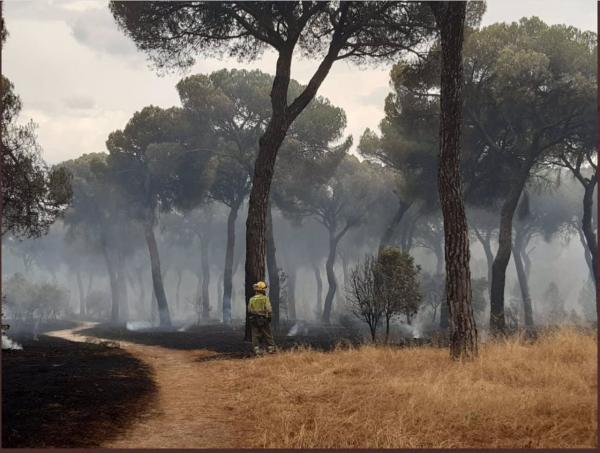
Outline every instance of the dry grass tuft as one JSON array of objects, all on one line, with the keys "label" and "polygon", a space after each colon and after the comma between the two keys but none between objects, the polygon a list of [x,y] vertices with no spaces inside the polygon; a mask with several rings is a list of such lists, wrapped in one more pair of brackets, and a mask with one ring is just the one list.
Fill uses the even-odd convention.
[{"label": "dry grass tuft", "polygon": [[568,328],[547,334],[533,345],[514,339],[483,345],[479,359],[472,363],[452,363],[446,349],[418,348],[398,349],[368,346],[329,353],[299,350],[251,361],[221,363],[214,371],[236,396],[236,412],[252,417],[244,422],[254,426],[245,447],[291,448],[399,448],[564,447],[596,447],[597,405],[597,346],[595,334],[583,333]]}]

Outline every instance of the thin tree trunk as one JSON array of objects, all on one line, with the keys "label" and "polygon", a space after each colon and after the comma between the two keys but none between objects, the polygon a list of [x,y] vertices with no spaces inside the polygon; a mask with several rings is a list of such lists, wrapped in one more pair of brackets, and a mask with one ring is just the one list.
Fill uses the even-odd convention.
[{"label": "thin tree trunk", "polygon": [[209,283],[210,285],[210,268],[208,256],[209,251],[208,242],[208,238],[204,237],[201,243],[201,255],[202,277],[202,319],[208,319],[210,314]]},{"label": "thin tree trunk", "polygon": [[472,359],[478,355],[477,331],[471,303],[471,281],[469,263],[470,257],[468,231],[464,207],[460,165],[461,134],[462,126],[462,85],[463,77],[462,54],[466,2],[434,2],[430,4],[440,31],[442,52],[441,65],[441,82],[440,105],[441,109],[440,132],[440,147],[438,181],[444,224],[445,239],[446,291],[451,328],[450,356],[455,359]]},{"label": "thin tree trunk", "polygon": [[395,232],[398,226],[402,220],[407,210],[408,210],[412,203],[407,203],[402,200],[399,200],[398,208],[394,216],[385,230],[380,241],[379,250],[381,251],[383,247],[391,244]]},{"label": "thin tree trunk", "polygon": [[109,277],[109,281],[111,290],[111,297],[112,301],[111,310],[111,322],[118,322],[119,314],[119,288],[118,281],[115,269],[113,264],[109,256],[107,248],[105,244],[102,245],[102,250],[106,265]]},{"label": "thin tree trunk", "polygon": [[138,284],[140,288],[140,292],[139,305],[140,309],[142,309],[141,313],[145,312],[143,308],[145,304],[146,296],[145,287],[142,268],[138,268],[136,273],[137,275]]},{"label": "thin tree trunk", "polygon": [[[245,339],[250,341],[251,335],[247,308],[248,302],[254,293],[252,287],[254,283],[260,280],[264,280],[265,272],[266,238],[266,221],[270,190],[277,154],[290,126],[295,119],[315,96],[319,88],[337,57],[343,43],[342,39],[338,38],[330,44],[328,52],[313,75],[302,94],[288,106],[288,88],[291,76],[291,65],[293,53],[293,46],[287,46],[279,51],[273,83],[270,95],[272,111],[271,117],[264,133],[259,140],[259,151],[255,164],[251,190],[249,198],[248,213],[246,228],[245,296],[246,310],[246,318]],[[343,6],[343,16],[349,7]]]},{"label": "thin tree trunk", "polygon": [[597,252],[598,254],[596,235],[592,223],[593,197],[596,184],[596,179],[592,177],[589,183],[584,188],[582,228],[589,252],[591,256],[591,266],[593,277],[593,281],[597,289]]},{"label": "thin tree trunk", "polygon": [[316,281],[317,297],[316,302],[317,308],[317,312],[320,316],[323,312],[323,283],[320,269],[318,265],[313,263],[313,269],[315,276]]},{"label": "thin tree trunk", "polygon": [[[266,228],[267,240],[267,257],[266,255],[269,281],[269,297],[272,307],[272,325],[275,330],[279,327],[280,319],[280,286],[279,273],[276,256],[276,247],[274,237],[272,214],[272,207],[269,205],[267,213],[267,230]],[[288,317],[290,317],[290,313],[288,311]]]},{"label": "thin tree trunk", "polygon": [[[224,275],[225,274],[221,273],[219,279],[219,281],[217,287],[217,301],[221,301],[221,307],[218,307],[217,312],[219,312],[223,313],[223,309],[222,305],[223,301],[224,279]],[[229,324],[231,321],[231,308],[229,311],[230,315],[230,319]]]},{"label": "thin tree trunk", "polygon": [[150,257],[151,269],[154,293],[156,299],[159,318],[160,326],[171,326],[171,319],[166,296],[163,284],[163,280],[161,272],[160,260],[152,222],[147,222],[145,225],[145,235]]},{"label": "thin tree trunk", "polygon": [[119,250],[118,255],[118,259],[117,278],[119,290],[120,297],[119,314],[119,321],[127,321],[129,317],[128,296],[127,291],[127,287],[126,274],[123,263],[124,259],[123,255]]},{"label": "thin tree trunk", "polygon": [[240,205],[241,204],[235,204],[230,207],[227,222],[227,234],[226,251],[224,272],[223,281],[223,287],[222,310],[223,321],[226,325],[231,323],[233,272],[235,241],[235,225]]},{"label": "thin tree trunk", "polygon": [[491,232],[488,231],[485,236],[485,237],[479,232],[477,228],[474,228],[474,231],[483,248],[486,257],[487,267],[487,276],[488,294],[491,302],[491,292],[492,270],[494,258],[491,246]]},{"label": "thin tree trunk", "polygon": [[176,294],[176,306],[179,311],[181,308],[180,291],[182,280],[182,270],[178,268],[177,273]]},{"label": "thin tree trunk", "polygon": [[515,243],[513,247],[513,258],[515,262],[515,267],[521,292],[523,304],[525,326],[529,328],[534,326],[532,309],[531,298],[526,273],[524,269],[522,258],[523,246],[523,241],[521,236],[517,232],[515,239]]},{"label": "thin tree trunk", "polygon": [[329,236],[329,252],[326,263],[326,272],[328,284],[328,291],[325,300],[322,321],[327,324],[330,324],[330,318],[334,296],[337,288],[337,282],[334,270],[335,259],[336,255],[337,247],[339,240],[337,240],[333,231],[330,231]]},{"label": "thin tree trunk", "polygon": [[503,334],[505,331],[504,298],[506,275],[506,270],[511,256],[512,246],[512,226],[514,214],[529,173],[529,166],[527,165],[521,171],[521,175],[513,183],[513,185],[501,209],[499,234],[498,241],[498,249],[492,267],[491,298],[490,321],[490,332],[494,335]]},{"label": "thin tree trunk", "polygon": [[78,268],[76,271],[76,277],[78,288],[80,300],[80,308],[79,313],[80,317],[84,317],[86,314],[86,310],[85,297],[82,279],[80,270]]},{"label": "thin tree trunk", "polygon": [[584,255],[586,263],[587,264],[591,279],[594,280],[594,270],[592,258],[583,230],[580,224],[578,224],[577,229],[580,241],[584,251]]}]

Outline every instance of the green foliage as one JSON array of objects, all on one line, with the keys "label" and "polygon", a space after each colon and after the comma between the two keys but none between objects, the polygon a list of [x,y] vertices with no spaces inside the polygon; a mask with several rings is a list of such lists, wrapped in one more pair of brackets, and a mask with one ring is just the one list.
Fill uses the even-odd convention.
[{"label": "green foliage", "polygon": [[404,316],[409,325],[413,317],[418,312],[422,299],[419,278],[420,267],[414,264],[413,256],[395,247],[384,247],[377,257],[367,256],[352,269],[346,291],[346,298],[351,312],[358,318],[367,323],[371,332],[372,340],[375,341],[377,328],[382,319],[386,319],[386,341],[389,334],[390,321],[395,317]]},{"label": "green foliage", "polygon": [[111,1],[110,9],[120,28],[133,39],[138,48],[147,54],[157,67],[187,67],[192,65],[199,54],[206,56],[228,56],[248,61],[256,59],[269,47],[282,51],[298,46],[303,55],[324,56],[331,48],[330,41],[335,41],[334,49],[340,57],[360,62],[369,57],[392,58],[414,47],[433,33],[433,18],[428,7],[420,2],[212,2],[172,3]]},{"label": "green foliage", "polygon": [[17,117],[21,109],[21,101],[14,92],[13,85],[8,79],[2,76],[2,112],[1,121],[3,194],[2,199],[2,235],[8,232],[14,236],[25,237],[38,237],[46,233],[54,221],[63,214],[71,200],[72,194],[70,175],[64,169],[48,167],[41,156],[41,149],[38,144],[35,131],[36,125],[32,122],[22,125],[16,123]]},{"label": "green foliage", "polygon": [[384,305],[384,314],[388,320],[397,316],[403,315],[409,325],[413,317],[418,312],[422,299],[418,275],[420,271],[420,266],[416,265],[412,256],[396,247],[387,246],[382,249],[378,255],[375,270],[375,280],[377,296],[381,299]]},{"label": "green foliage", "polygon": [[191,126],[180,108],[165,109],[149,106],[134,114],[124,129],[111,133],[107,141],[107,147],[110,153],[106,161],[106,175],[121,189],[134,216],[142,221],[154,223],[157,208],[166,212],[176,208],[188,210],[198,205],[204,200],[212,178],[212,168],[210,161],[212,154],[211,142],[207,138],[206,129]]}]

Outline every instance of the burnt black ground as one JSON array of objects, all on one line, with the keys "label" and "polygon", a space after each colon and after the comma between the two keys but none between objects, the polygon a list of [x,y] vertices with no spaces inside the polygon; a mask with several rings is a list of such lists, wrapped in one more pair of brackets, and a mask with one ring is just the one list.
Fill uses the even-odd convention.
[{"label": "burnt black ground", "polygon": [[11,336],[24,347],[22,351],[2,351],[2,448],[95,447],[105,440],[120,434],[129,426],[151,401],[154,390],[152,377],[147,366],[123,350],[99,344],[76,343],[43,335],[36,342],[28,334]]},{"label": "burnt black ground", "polygon": [[[78,322],[57,321],[37,327],[38,341],[33,340],[32,326],[25,324],[12,324],[8,332],[9,337],[23,345],[23,351],[2,351],[2,446],[6,448],[95,447],[123,433],[152,404],[155,388],[149,368],[124,350],[105,344],[80,343],[43,335],[45,331],[66,329],[77,326]],[[79,331],[81,335],[181,350],[204,349],[218,353],[204,360],[252,357],[250,343],[243,341],[243,326],[204,325],[194,326],[185,331],[157,329],[147,329],[143,331],[130,331],[124,325],[106,323]],[[361,341],[347,329],[342,327],[311,325],[294,337],[286,336],[293,324],[285,324],[275,336],[276,342],[280,349],[308,346],[316,350],[329,351],[338,346],[356,344]]]},{"label": "burnt black ground", "polygon": [[[114,340],[127,341],[140,344],[187,350],[194,349],[207,349],[228,357],[251,357],[251,344],[243,340],[244,333],[243,326],[207,325],[193,326],[185,331],[169,330],[157,328],[133,331],[127,329],[125,325],[105,324],[98,324],[97,326],[79,331],[83,335]],[[284,325],[274,336],[277,347],[283,350],[301,346],[307,346],[316,350],[329,351],[340,345],[358,344],[361,339],[343,327],[309,326],[307,331],[295,336],[286,336],[292,325]]]}]

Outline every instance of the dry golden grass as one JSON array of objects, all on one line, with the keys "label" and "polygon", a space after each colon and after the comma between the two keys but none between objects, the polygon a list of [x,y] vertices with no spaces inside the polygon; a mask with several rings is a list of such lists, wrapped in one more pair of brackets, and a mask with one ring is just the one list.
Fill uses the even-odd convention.
[{"label": "dry golden grass", "polygon": [[450,362],[446,349],[426,348],[397,349],[367,346],[357,349],[323,353],[306,350],[287,352],[253,361],[223,361],[212,366],[213,377],[226,387],[235,401],[232,422],[243,414],[252,418],[241,422],[255,427],[244,441],[244,447],[307,448],[329,448],[512,447],[595,447],[597,443],[597,345],[595,335],[564,329],[549,334],[533,345],[513,340],[483,345],[478,361],[463,364]]}]

